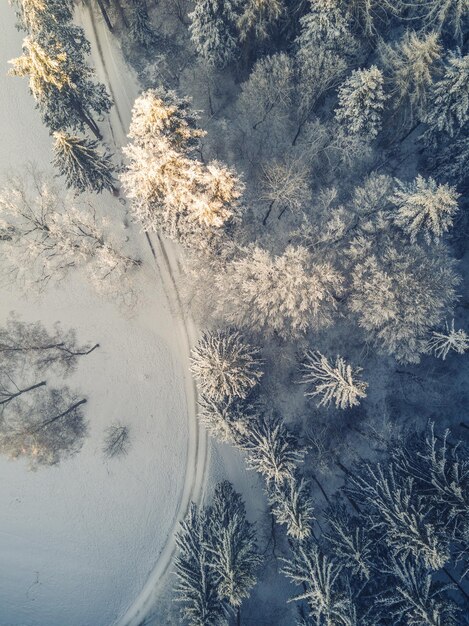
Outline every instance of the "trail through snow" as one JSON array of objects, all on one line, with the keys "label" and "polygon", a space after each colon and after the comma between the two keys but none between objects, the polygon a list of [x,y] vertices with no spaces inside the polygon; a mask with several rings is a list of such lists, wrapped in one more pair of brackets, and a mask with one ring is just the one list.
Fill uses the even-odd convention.
[{"label": "trail through snow", "polygon": [[[184,517],[191,501],[200,502],[203,492],[209,450],[206,431],[199,423],[196,416],[196,389],[190,373],[186,371],[186,396],[188,401],[189,433],[186,474],[183,492],[179,501],[173,533],[169,534],[164,547],[143,589],[118,622],[117,626],[138,626],[155,604],[161,584],[171,565],[175,550],[175,534],[178,524]],[[114,101],[114,106],[109,117],[110,132],[117,152],[127,141],[127,133],[130,123],[132,106],[140,90],[137,79],[124,61],[121,53],[103,21],[98,18],[89,6],[81,5],[78,11],[78,20],[82,23],[91,45],[94,64],[99,80],[106,85]],[[173,312],[177,315],[178,336],[183,362],[188,363],[190,350],[196,338],[197,333],[193,322],[184,312],[178,289],[178,251],[172,243],[157,235],[155,239],[146,234],[158,273],[162,279],[168,299],[173,305]]]}]

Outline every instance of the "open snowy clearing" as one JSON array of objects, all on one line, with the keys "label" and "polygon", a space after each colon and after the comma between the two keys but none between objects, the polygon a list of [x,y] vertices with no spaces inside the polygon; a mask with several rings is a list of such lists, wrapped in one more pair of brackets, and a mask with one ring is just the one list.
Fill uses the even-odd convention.
[{"label": "open snowy clearing", "polygon": [[[175,523],[184,514],[188,501],[199,493],[205,464],[205,439],[201,440],[195,420],[192,386],[187,370],[187,336],[184,322],[176,315],[177,301],[168,300],[172,282],[167,267],[156,267],[144,237],[135,232],[138,251],[145,263],[140,275],[144,296],[131,317],[114,303],[102,300],[75,274],[57,288],[51,287],[40,299],[21,299],[15,289],[3,293],[0,315],[3,321],[11,309],[28,321],[40,320],[49,327],[59,319],[63,328],[76,328],[80,341],[100,342],[100,349],[82,359],[76,372],[66,382],[88,399],[86,415],[89,420],[89,435],[80,454],[56,467],[29,472],[25,463],[0,459],[2,507],[0,550],[3,564],[0,587],[1,626],[91,626],[112,624],[130,609],[129,616],[138,613],[154,592],[156,583],[167,568],[173,551],[172,536]],[[28,159],[47,169],[51,158],[50,139],[29,96],[26,82],[7,77],[7,60],[20,54],[22,36],[14,28],[14,14],[6,2],[0,8],[2,36],[0,40],[0,106],[3,121],[0,171],[21,166]],[[116,420],[130,425],[131,447],[127,457],[105,462],[101,450],[104,429]],[[118,146],[123,139],[126,120],[116,121],[122,111],[116,107],[111,116],[112,132]],[[113,94],[128,117],[133,94]],[[96,200],[116,213],[121,209],[114,198]],[[155,245],[161,265],[165,262],[160,245]]]}]

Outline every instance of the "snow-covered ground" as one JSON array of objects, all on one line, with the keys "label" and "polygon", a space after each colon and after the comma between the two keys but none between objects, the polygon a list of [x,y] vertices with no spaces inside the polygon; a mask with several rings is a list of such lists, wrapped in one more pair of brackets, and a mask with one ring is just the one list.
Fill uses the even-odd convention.
[{"label": "snow-covered ground", "polygon": [[[0,497],[2,504],[0,515],[0,625],[5,626],[109,626],[128,611],[139,613],[171,559],[173,529],[190,499],[200,492],[205,463],[205,441],[195,422],[194,395],[188,372],[188,346],[187,325],[177,313],[177,299],[171,289],[172,281],[160,244],[156,242],[158,265],[154,262],[144,236],[135,233],[140,255],[145,260],[140,279],[145,293],[132,317],[112,302],[98,298],[76,273],[56,288],[52,287],[39,299],[21,298],[15,288],[2,294],[0,312],[1,322],[12,309],[28,320],[40,320],[49,326],[59,319],[64,328],[76,327],[80,341],[100,342],[101,348],[83,359],[67,383],[88,398],[89,435],[80,454],[56,467],[30,472],[24,462],[0,459]],[[34,106],[25,81],[6,76],[8,59],[20,55],[22,35],[15,30],[13,12],[6,2],[0,3],[0,174],[31,159],[46,169],[51,159],[50,139]],[[132,444],[128,457],[105,462],[101,452],[103,432],[110,423],[117,420],[130,425]],[[117,131],[118,109],[111,116],[117,146],[121,142],[127,118]],[[132,94],[114,94],[129,114]],[[103,201],[118,215],[123,207],[113,198]]]}]

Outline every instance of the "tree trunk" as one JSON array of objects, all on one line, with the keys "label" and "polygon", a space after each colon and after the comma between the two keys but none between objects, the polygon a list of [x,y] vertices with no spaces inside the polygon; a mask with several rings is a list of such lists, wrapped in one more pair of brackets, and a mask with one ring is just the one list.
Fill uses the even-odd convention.
[{"label": "tree trunk", "polygon": [[241,614],[240,607],[238,607],[237,610],[237,626],[241,626]]},{"label": "tree trunk", "polygon": [[263,226],[265,226],[268,218],[269,217],[273,207],[275,200],[272,200],[270,204],[267,212],[262,221]]},{"label": "tree trunk", "polygon": [[[19,391],[15,393],[9,394],[7,398],[0,400],[0,405],[5,405],[15,398],[18,397],[23,394],[38,388],[46,385],[46,381],[41,381],[41,382],[33,385],[27,388],[21,389]],[[2,396],[1,392],[0,394],[0,398]]]},{"label": "tree trunk", "polygon": [[65,411],[58,415],[43,422],[36,428],[28,432],[31,434],[38,432],[42,429],[60,419],[67,416],[74,410],[88,401],[86,399],[82,399],[71,406]]},{"label": "tree trunk", "polygon": [[98,5],[100,9],[105,22],[108,28],[111,33],[113,32],[113,26],[110,20],[109,16],[103,3],[102,0],[96,0]]}]

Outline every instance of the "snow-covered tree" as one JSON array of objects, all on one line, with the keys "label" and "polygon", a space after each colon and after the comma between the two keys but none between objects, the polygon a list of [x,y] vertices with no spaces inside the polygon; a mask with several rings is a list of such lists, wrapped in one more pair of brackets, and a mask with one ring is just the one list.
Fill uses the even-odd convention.
[{"label": "snow-covered tree", "polygon": [[443,593],[447,588],[433,581],[426,567],[412,559],[397,558],[392,560],[389,573],[395,577],[395,583],[385,590],[381,602],[392,618],[395,623],[401,623],[401,618],[410,626],[428,625],[433,626],[456,626],[458,614],[456,605]]},{"label": "snow-covered tree", "polygon": [[317,53],[318,48],[323,47],[332,51],[352,56],[357,50],[358,45],[350,30],[349,22],[343,8],[340,0],[309,0],[310,8],[309,12],[300,19],[301,32],[296,41],[298,48],[302,50],[302,54],[313,56]]},{"label": "snow-covered tree", "polygon": [[281,161],[272,161],[263,167],[263,175],[261,183],[261,198],[265,201],[269,203],[268,210],[263,220],[264,226],[272,210],[275,205],[279,207],[280,211],[278,218],[280,218],[284,211],[288,209],[296,212],[305,206],[311,201],[310,174],[309,170],[301,160],[297,159],[288,158]]},{"label": "snow-covered tree", "polygon": [[[451,31],[455,38],[461,42],[468,25],[469,11],[469,0],[420,0],[418,7],[422,16],[423,22],[427,30],[444,31]],[[406,4],[413,4],[407,0]]]},{"label": "snow-covered tree", "polygon": [[113,458],[127,455],[131,443],[129,426],[118,423],[112,423],[106,430],[103,445],[103,453],[106,458]]},{"label": "snow-covered tree", "polygon": [[248,117],[253,130],[256,130],[274,116],[287,116],[292,103],[294,82],[294,65],[292,60],[286,53],[278,53],[261,59],[255,63],[248,80],[241,85],[241,93],[237,103],[243,115]]},{"label": "snow-covered tree", "polygon": [[455,289],[459,280],[453,269],[454,264],[443,247],[430,252],[417,244],[400,250],[382,240],[380,253],[369,255],[354,266],[352,281],[352,290],[349,305],[352,311],[358,314],[358,323],[366,332],[367,338],[383,351],[395,356],[399,362],[419,363],[420,355],[425,349],[428,332],[441,323],[448,314],[455,299]]},{"label": "snow-covered tree", "polygon": [[268,491],[269,501],[273,514],[277,523],[286,526],[286,534],[294,539],[303,541],[311,536],[314,519],[314,508],[310,494],[310,484],[302,478],[295,476],[282,483],[275,483],[271,485]]},{"label": "snow-covered tree", "polygon": [[20,28],[32,34],[36,34],[42,30],[48,30],[63,29],[66,24],[72,20],[73,16],[74,5],[73,0],[13,0],[18,20],[18,24]]},{"label": "snow-covered tree", "polygon": [[85,56],[89,51],[89,43],[81,43],[73,47],[70,42],[63,41],[53,34],[42,31],[40,35],[33,37],[28,35],[23,42],[23,56],[9,61],[13,66],[9,73],[14,76],[29,77],[30,90],[41,112],[45,124],[53,131],[61,130],[68,127],[83,131],[85,124],[97,138],[101,140],[101,134],[97,125],[93,118],[94,113],[100,114],[109,112],[112,103],[103,84],[93,82],[94,72],[86,62]]},{"label": "snow-covered tree", "polygon": [[253,411],[251,407],[237,401],[216,400],[211,397],[200,394],[198,402],[198,418],[208,431],[210,435],[214,437],[219,441],[238,445],[240,437],[244,436],[249,426],[249,422],[252,417]]},{"label": "snow-covered tree", "polygon": [[150,24],[146,0],[130,0],[131,11],[129,19],[129,33],[133,40],[146,48],[152,46],[156,41],[156,35]]},{"label": "snow-covered tree", "polygon": [[178,583],[176,589],[176,600],[182,604],[181,612],[184,618],[190,626],[224,626],[228,624],[226,603],[220,599],[217,592],[216,575],[209,547],[210,543],[210,527],[209,512],[204,509],[200,509],[192,502],[187,516],[181,524],[180,529],[176,536],[178,551],[175,562],[175,566]]},{"label": "snow-covered tree", "polygon": [[57,322],[54,326],[52,332],[48,331],[41,322],[28,323],[21,320],[11,313],[4,326],[0,327],[0,369],[8,371],[11,376],[14,371],[24,371],[26,366],[31,367],[38,373],[51,369],[63,377],[69,375],[77,365],[80,357],[89,354],[99,347],[99,344],[78,344],[75,329],[64,331]]},{"label": "snow-covered tree", "polygon": [[429,243],[439,240],[451,227],[453,223],[453,218],[458,209],[458,194],[455,188],[445,184],[437,184],[435,180],[431,178],[425,179],[419,174],[416,179],[410,183],[397,181],[397,186],[392,201],[396,208],[393,217],[394,222],[408,234],[413,243],[421,236]]},{"label": "snow-covered tree", "polygon": [[443,75],[434,83],[429,97],[429,101],[422,120],[427,124],[428,128],[424,134],[424,140],[429,143],[437,143],[438,138],[444,135],[451,137],[457,136],[460,131],[469,121],[469,55],[462,56],[459,52],[450,51]]},{"label": "snow-covered tree", "polygon": [[449,353],[453,351],[459,354],[463,354],[469,350],[469,335],[462,329],[455,330],[454,319],[452,319],[451,324],[445,323],[445,331],[432,331],[430,338],[427,340],[426,351],[429,353],[434,353],[436,357],[445,360]]},{"label": "snow-covered tree", "polygon": [[269,482],[282,483],[294,476],[296,467],[303,460],[304,452],[300,447],[297,440],[287,428],[280,418],[269,418],[265,416],[259,416],[256,420],[252,420],[247,431],[240,440],[240,445],[246,453],[246,460],[248,468],[259,472]]},{"label": "snow-covered tree", "polygon": [[361,580],[366,581],[370,579],[371,572],[374,566],[374,553],[375,542],[365,525],[360,523],[361,520],[352,517],[344,506],[338,506],[327,512],[327,518],[328,526],[325,532],[325,538],[333,554],[344,567],[351,572],[352,576],[357,577]]},{"label": "snow-covered tree", "polygon": [[39,386],[31,392],[16,398],[8,407],[8,411],[3,412],[0,427],[0,452],[12,458],[27,458],[32,470],[40,466],[57,464],[63,459],[77,453],[81,448],[87,430],[87,426],[81,406],[86,403],[86,399],[80,399],[66,387],[49,389],[45,386]]},{"label": "snow-covered tree", "polygon": [[20,175],[11,177],[0,193],[0,226],[6,235],[2,238],[1,243],[8,262],[10,278],[18,280],[25,285],[43,289],[51,279],[60,280],[74,267],[84,267],[93,283],[101,290],[109,286],[121,289],[130,272],[141,265],[140,261],[120,252],[121,243],[110,234],[106,221],[98,217],[90,204],[80,205],[61,193],[57,187],[44,175],[32,169],[26,178]]},{"label": "snow-covered tree", "polygon": [[467,185],[469,174],[467,163],[469,159],[469,121],[461,130],[458,137],[449,142],[447,146],[441,149],[432,157],[433,173],[439,178],[453,183],[456,185]]},{"label": "snow-covered tree", "polygon": [[426,109],[428,97],[433,84],[436,66],[440,60],[442,50],[437,33],[430,33],[420,35],[413,31],[407,30],[400,41],[393,45],[384,43],[381,48],[381,56],[384,64],[390,71],[394,94],[398,105],[410,105],[410,119],[423,115]]},{"label": "snow-covered tree", "polygon": [[321,552],[317,545],[311,540],[303,542],[295,542],[292,547],[293,554],[291,559],[284,559],[283,573],[295,584],[303,586],[303,591],[292,600],[305,600],[308,606],[309,614],[313,624],[330,625],[340,625],[351,624],[347,619],[351,609],[350,600],[344,590],[340,579],[342,567],[338,561]]},{"label": "snow-covered tree", "polygon": [[281,17],[285,10],[282,0],[240,0],[239,9],[239,16],[237,21],[237,25],[241,42],[251,37],[260,40],[267,38],[270,30],[277,20]]},{"label": "snow-covered tree", "polygon": [[210,509],[210,537],[209,548],[211,556],[211,566],[214,571],[218,597],[239,613],[242,602],[250,596],[251,589],[257,582],[256,572],[262,560],[259,553],[256,541],[256,534],[254,525],[248,522],[244,504],[240,494],[236,492],[230,482],[224,481],[216,486]]},{"label": "snow-covered tree", "polygon": [[239,45],[239,38],[237,27],[239,0],[197,0],[193,12],[189,13],[191,38],[198,53],[207,65],[219,68],[223,68],[237,57]]},{"label": "snow-covered tree", "polygon": [[191,371],[202,393],[209,398],[218,401],[230,401],[236,398],[244,399],[258,383],[263,374],[258,349],[249,344],[238,331],[228,330],[226,331],[205,332],[191,354]]},{"label": "snow-covered tree", "polygon": [[373,66],[368,69],[355,70],[340,87],[338,93],[339,105],[335,112],[336,118],[340,123],[344,124],[349,133],[362,134],[366,137],[373,138],[377,135],[381,127],[381,119],[386,97],[384,93],[382,72],[377,67]]},{"label": "snow-covered tree", "polygon": [[359,405],[362,398],[366,397],[366,391],[368,384],[360,379],[361,368],[351,366],[339,355],[336,359],[335,364],[331,364],[327,358],[319,352],[308,351],[304,357],[302,383],[312,386],[311,390],[306,391],[305,395],[313,397],[320,397],[319,406],[330,406],[333,402],[336,408],[344,409]]},{"label": "snow-covered tree", "polygon": [[343,56],[321,45],[313,53],[307,48],[299,48],[296,56],[297,64],[297,76],[298,127],[292,142],[295,145],[304,125],[310,118],[319,102],[327,92],[340,84],[347,69],[347,62]]},{"label": "snow-covered tree", "polygon": [[240,212],[239,200],[244,187],[235,174],[225,166],[214,161],[205,164],[191,156],[198,139],[203,133],[195,127],[195,116],[191,113],[186,114],[188,107],[188,99],[179,99],[174,92],[160,90],[147,90],[135,102],[129,136],[132,141],[123,150],[128,160],[127,170],[122,176],[122,182],[131,200],[131,212],[146,230],[160,231],[188,246],[203,248],[222,235],[224,228],[238,219]]},{"label": "snow-covered tree", "polygon": [[384,534],[384,540],[394,555],[399,558],[411,557],[416,560],[421,560],[429,570],[440,570],[450,559],[448,540],[431,521],[431,514],[434,503],[419,490],[411,476],[401,472],[392,465],[388,467],[366,465],[359,474],[350,478],[346,493],[361,506],[366,506],[372,519],[375,528],[380,528]]},{"label": "snow-covered tree", "polygon": [[110,154],[98,151],[98,141],[62,132],[54,132],[54,159],[53,163],[64,177],[68,188],[73,187],[80,193],[90,190],[100,194],[105,188],[116,193],[115,181],[113,174],[115,170]]},{"label": "snow-covered tree", "polygon": [[223,297],[224,314],[231,323],[270,333],[277,333],[282,337],[298,336],[312,328],[324,328],[331,324],[337,304],[337,297],[342,293],[342,276],[327,261],[315,259],[305,247],[288,246],[282,255],[273,256],[266,250],[256,246],[244,250],[244,255],[228,264],[225,275],[216,278]]}]

